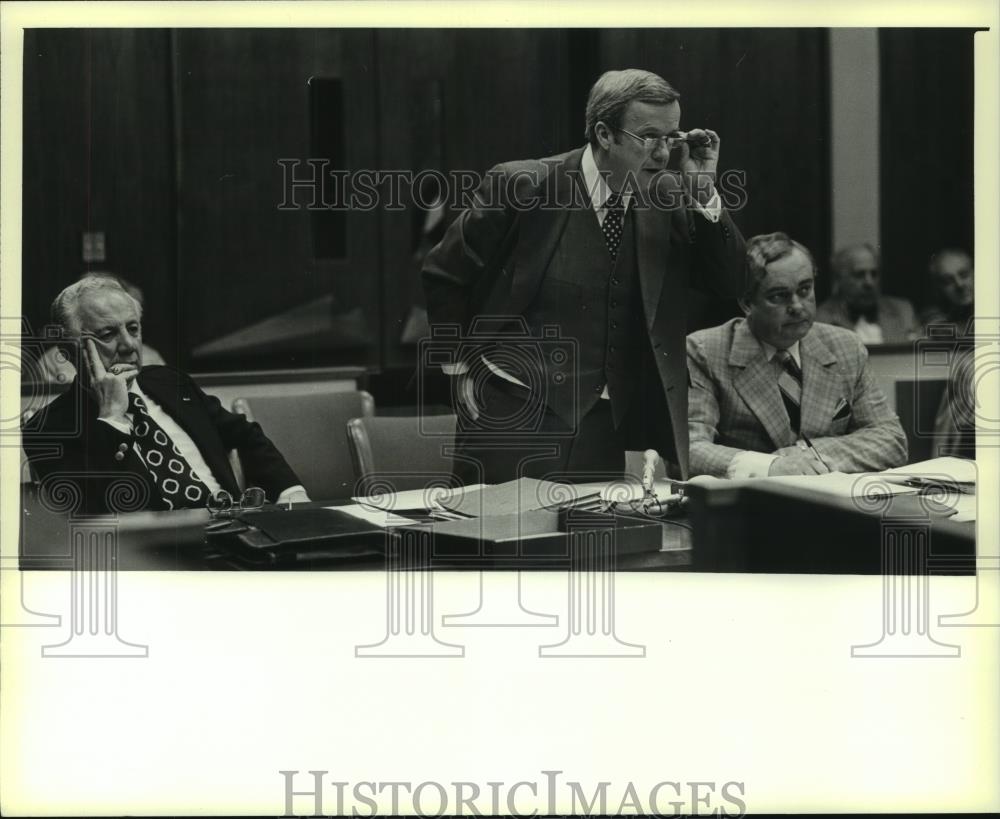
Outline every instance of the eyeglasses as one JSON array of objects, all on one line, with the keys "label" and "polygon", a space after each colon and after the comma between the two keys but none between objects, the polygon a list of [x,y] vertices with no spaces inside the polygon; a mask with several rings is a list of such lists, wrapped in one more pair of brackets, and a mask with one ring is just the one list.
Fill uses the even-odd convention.
[{"label": "eyeglasses", "polygon": [[686,134],[678,133],[653,137],[643,137],[623,128],[613,128],[613,130],[619,131],[628,135],[642,143],[644,150],[649,153],[653,153],[656,149],[663,150],[672,150],[685,140]]},{"label": "eyeglasses", "polygon": [[213,518],[230,517],[241,512],[261,510],[266,502],[265,491],[258,487],[248,487],[241,495],[238,501],[234,501],[232,496],[227,490],[220,490],[208,498],[207,507]]},{"label": "eyeglasses", "polygon": [[812,294],[814,290],[814,282],[810,281],[802,284],[794,291],[788,290],[781,290],[764,294],[763,299],[768,305],[776,307],[788,307],[792,302],[795,295],[801,300],[808,299]]}]

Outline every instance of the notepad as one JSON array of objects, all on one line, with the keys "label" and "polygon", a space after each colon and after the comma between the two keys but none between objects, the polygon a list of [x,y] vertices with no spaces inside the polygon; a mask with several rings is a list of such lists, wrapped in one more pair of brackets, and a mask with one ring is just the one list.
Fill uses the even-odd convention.
[{"label": "notepad", "polygon": [[899,494],[916,494],[919,490],[904,483],[901,476],[894,482],[889,475],[884,477],[880,474],[855,474],[839,472],[832,472],[819,475],[780,476],[752,479],[744,482],[748,485],[781,485],[811,490],[838,497],[847,498],[889,496]]},{"label": "notepad", "polygon": [[425,489],[418,489],[373,495],[352,497],[353,501],[367,508],[381,510],[388,512],[400,512],[420,510],[432,510],[441,508],[441,499],[459,498],[466,493],[482,489],[486,484],[476,484],[467,486],[452,487],[440,486],[432,486]]},{"label": "notepad", "polygon": [[953,457],[940,457],[889,470],[882,474],[896,474],[932,477],[938,479],[947,479],[960,483],[975,483],[977,479],[977,469],[976,462],[972,460]]},{"label": "notepad", "polygon": [[470,517],[514,515],[537,510],[555,508],[573,499],[576,495],[572,485],[562,484],[530,478],[521,478],[516,480],[489,486],[473,491],[467,491],[458,496],[441,499],[440,503],[446,509]]}]

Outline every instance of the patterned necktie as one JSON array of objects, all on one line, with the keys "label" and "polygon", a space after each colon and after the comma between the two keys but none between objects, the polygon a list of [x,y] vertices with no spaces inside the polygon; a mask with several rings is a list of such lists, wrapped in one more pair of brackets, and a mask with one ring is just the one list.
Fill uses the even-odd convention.
[{"label": "patterned necktie", "polygon": [[606,215],[602,225],[602,230],[613,262],[616,258],[622,237],[624,208],[621,194],[612,192],[605,202]]},{"label": "patterned necktie", "polygon": [[208,488],[164,431],[150,415],[143,399],[134,393],[129,393],[129,410],[133,415],[134,449],[146,467],[169,509],[192,508],[204,508],[209,496]]},{"label": "patterned necktie", "polygon": [[798,434],[800,427],[802,392],[802,375],[801,370],[795,360],[787,350],[778,350],[772,360],[780,366],[778,378],[778,384],[790,421],[792,430]]}]

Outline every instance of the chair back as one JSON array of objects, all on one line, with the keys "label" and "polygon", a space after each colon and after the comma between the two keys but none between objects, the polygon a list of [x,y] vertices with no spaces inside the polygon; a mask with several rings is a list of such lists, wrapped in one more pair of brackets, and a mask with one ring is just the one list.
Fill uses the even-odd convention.
[{"label": "chair back", "polygon": [[320,501],[346,498],[352,494],[355,479],[353,463],[346,432],[347,420],[358,417],[368,417],[374,414],[374,401],[367,391],[346,391],[335,393],[289,395],[246,398],[236,398],[233,402],[233,410],[260,424],[265,434],[275,445],[296,473],[312,499]]},{"label": "chair back", "polygon": [[348,422],[348,434],[356,479],[372,476],[389,476],[397,491],[423,488],[430,482],[451,476],[454,458],[443,453],[455,443],[456,416],[452,414],[420,417],[358,417]]},{"label": "chair back", "polygon": [[937,457],[937,450],[934,432],[936,416],[943,397],[947,389],[947,381],[943,379],[931,379],[909,380],[899,379],[895,385],[896,411],[907,438],[908,448],[908,462],[913,463]]}]

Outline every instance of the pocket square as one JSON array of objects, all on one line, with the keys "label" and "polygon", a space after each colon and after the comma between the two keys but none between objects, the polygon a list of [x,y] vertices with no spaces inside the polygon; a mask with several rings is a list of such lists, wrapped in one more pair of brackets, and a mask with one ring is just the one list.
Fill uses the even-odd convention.
[{"label": "pocket square", "polygon": [[833,416],[832,417],[833,420],[838,420],[842,418],[850,416],[851,412],[851,404],[845,399],[841,398],[837,405]]}]

